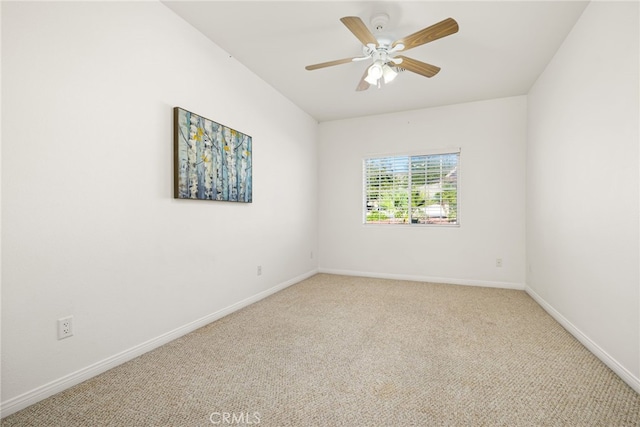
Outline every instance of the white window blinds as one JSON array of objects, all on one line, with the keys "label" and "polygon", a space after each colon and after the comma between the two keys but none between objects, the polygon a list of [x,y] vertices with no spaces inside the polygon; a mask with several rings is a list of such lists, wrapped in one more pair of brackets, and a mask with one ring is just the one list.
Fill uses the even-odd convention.
[{"label": "white window blinds", "polygon": [[453,152],[434,154],[366,158],[364,162],[364,222],[368,224],[439,224],[454,225],[458,224],[458,179],[460,150]]}]

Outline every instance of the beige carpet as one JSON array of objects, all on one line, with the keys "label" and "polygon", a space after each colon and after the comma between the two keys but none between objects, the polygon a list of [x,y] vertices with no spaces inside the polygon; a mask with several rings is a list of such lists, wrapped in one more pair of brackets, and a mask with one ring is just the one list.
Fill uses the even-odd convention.
[{"label": "beige carpet", "polygon": [[522,291],[349,277],[319,274],[153,351],[4,419],[1,426],[200,426],[223,425],[296,426],[622,426],[640,425],[640,396],[580,344]]}]

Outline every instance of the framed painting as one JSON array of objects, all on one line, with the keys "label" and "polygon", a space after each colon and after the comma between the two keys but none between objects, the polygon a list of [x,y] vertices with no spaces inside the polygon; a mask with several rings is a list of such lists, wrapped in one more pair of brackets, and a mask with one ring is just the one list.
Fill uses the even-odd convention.
[{"label": "framed painting", "polygon": [[179,107],[174,107],[174,198],[183,199],[211,200],[252,203],[252,138],[247,135]]}]

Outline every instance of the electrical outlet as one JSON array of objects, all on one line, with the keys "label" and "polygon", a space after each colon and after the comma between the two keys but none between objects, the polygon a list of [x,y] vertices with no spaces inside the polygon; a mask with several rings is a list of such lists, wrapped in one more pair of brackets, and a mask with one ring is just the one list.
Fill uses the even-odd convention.
[{"label": "electrical outlet", "polygon": [[501,259],[503,258],[497,258],[496,261],[496,267],[502,267],[503,260]]},{"label": "electrical outlet", "polygon": [[262,266],[258,265],[257,268],[257,274],[259,277],[262,273]]},{"label": "electrical outlet", "polygon": [[63,339],[69,337],[73,335],[73,316],[69,316],[67,317],[58,319],[58,340]]}]

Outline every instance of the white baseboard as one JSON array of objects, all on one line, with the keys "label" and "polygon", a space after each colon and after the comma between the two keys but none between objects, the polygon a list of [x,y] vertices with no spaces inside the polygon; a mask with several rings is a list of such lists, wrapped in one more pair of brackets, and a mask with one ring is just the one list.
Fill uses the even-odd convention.
[{"label": "white baseboard", "polygon": [[613,371],[626,383],[637,392],[640,393],[640,379],[636,377],[604,350],[593,341],[532,289],[527,285],[524,290],[550,315],[559,323],[581,343],[607,366]]},{"label": "white baseboard", "polygon": [[475,280],[451,278],[427,276],[409,275],[381,273],[365,272],[346,270],[329,269],[319,268],[317,272],[322,273],[341,275],[367,277],[386,279],[403,280],[424,282],[450,284],[459,285],[485,287],[501,288],[506,289],[525,290],[524,284],[518,283],[491,281]]},{"label": "white baseboard", "polygon": [[277,292],[316,274],[318,270],[313,270],[293,278],[215,312],[119,353],[25,393],[0,403],[0,415],[5,417],[53,395],[89,379],[123,363],[124,363],[193,331],[223,317],[269,296]]}]

